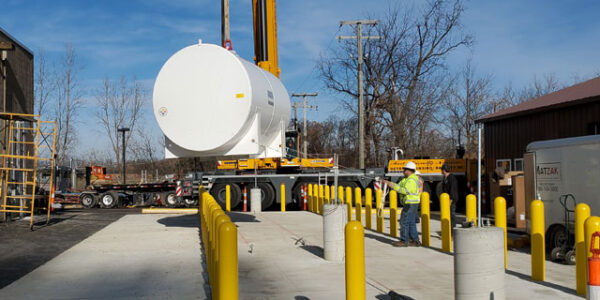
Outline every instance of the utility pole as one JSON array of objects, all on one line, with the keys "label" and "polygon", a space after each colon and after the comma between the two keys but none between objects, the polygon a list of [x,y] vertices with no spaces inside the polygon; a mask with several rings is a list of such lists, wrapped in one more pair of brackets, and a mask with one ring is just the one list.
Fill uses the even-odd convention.
[{"label": "utility pole", "polygon": [[362,68],[363,60],[363,55],[362,40],[379,39],[379,36],[362,36],[362,25],[376,25],[379,20],[349,20],[340,22],[340,27],[344,25],[355,25],[356,36],[338,36],[338,40],[347,39],[357,39],[358,61],[358,127],[359,169],[365,169],[365,146],[364,133],[365,129],[364,110],[365,109],[363,92],[363,72]]},{"label": "utility pole", "polygon": [[[318,92],[312,93],[293,93],[291,97],[302,97],[303,101],[301,105],[303,109],[303,151],[304,158],[308,158],[308,154],[307,149],[308,145],[307,138],[307,118],[306,114],[308,109],[316,109],[319,107],[311,105],[307,105],[307,97],[314,97],[318,96]],[[296,109],[298,106],[298,104],[294,102],[294,115],[296,119]]]},{"label": "utility pole", "polygon": [[122,133],[122,184],[125,185],[126,183],[126,145],[125,138],[126,132],[131,130],[128,128],[118,128],[117,130]]}]

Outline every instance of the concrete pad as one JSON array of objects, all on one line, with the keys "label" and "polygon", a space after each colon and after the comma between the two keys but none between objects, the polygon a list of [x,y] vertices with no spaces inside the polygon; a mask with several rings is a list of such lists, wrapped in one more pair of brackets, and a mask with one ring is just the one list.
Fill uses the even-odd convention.
[{"label": "concrete pad", "polygon": [[[238,235],[240,299],[345,299],[345,284],[344,263],[332,263],[322,259],[322,216],[307,212],[264,212],[259,214],[245,213],[232,213],[231,217],[238,227]],[[416,299],[453,299],[453,255],[440,252],[441,242],[436,232],[440,230],[440,221],[432,221],[432,248],[397,248],[390,245],[395,239],[373,231],[365,230],[365,242],[367,299],[390,299],[387,295],[390,291]],[[528,254],[509,251],[509,267],[506,275],[507,299],[579,299],[574,293],[575,280],[574,267],[547,262],[547,282],[534,282],[530,280],[530,258]],[[385,231],[389,233],[389,220],[386,216]],[[377,223],[373,217],[373,227]]]},{"label": "concrete pad", "polygon": [[173,299],[206,299],[205,284],[201,256],[197,216],[155,215],[126,215],[13,283],[0,290],[0,299],[111,299],[134,298]]}]

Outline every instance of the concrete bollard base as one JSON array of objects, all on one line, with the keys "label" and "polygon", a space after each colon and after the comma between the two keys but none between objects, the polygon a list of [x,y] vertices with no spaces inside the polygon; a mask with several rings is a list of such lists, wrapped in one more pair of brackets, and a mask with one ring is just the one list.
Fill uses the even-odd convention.
[{"label": "concrete bollard base", "polygon": [[482,228],[456,228],[454,232],[455,243],[454,262],[454,273],[455,299],[459,300],[482,299],[488,299],[501,300],[505,299],[505,279],[504,256],[504,229],[496,227]]},{"label": "concrete bollard base", "polygon": [[261,212],[262,210],[262,193],[261,189],[257,188],[252,188],[250,194],[250,204],[251,212],[255,213],[257,212]]},{"label": "concrete bollard base", "polygon": [[347,210],[345,205],[327,204],[323,204],[323,221],[324,259],[331,261],[341,262],[344,260],[345,250],[344,229],[347,222]]}]

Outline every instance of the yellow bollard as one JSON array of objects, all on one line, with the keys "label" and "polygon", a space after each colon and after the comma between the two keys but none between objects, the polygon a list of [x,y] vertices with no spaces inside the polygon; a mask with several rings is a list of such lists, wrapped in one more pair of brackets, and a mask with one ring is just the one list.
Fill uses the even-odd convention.
[{"label": "yellow bollard", "polygon": [[234,223],[230,222],[226,222],[219,227],[219,252],[218,283],[218,299],[228,299],[237,300],[239,295],[238,288],[238,260],[237,237],[237,229]]},{"label": "yellow bollard", "polygon": [[382,208],[382,203],[383,193],[382,189],[377,189],[375,193],[376,197],[375,198],[376,205],[376,209]]},{"label": "yellow bollard", "polygon": [[507,267],[507,228],[506,205],[506,200],[502,197],[498,197],[494,200],[495,220],[495,226],[504,229],[504,254],[505,270]]},{"label": "yellow bollard", "polygon": [[324,190],[325,202],[328,204],[330,204],[330,187],[327,185],[325,185]]},{"label": "yellow bollard", "polygon": [[450,205],[450,201],[448,193],[443,193],[440,197],[441,220],[442,238],[442,251],[450,253],[452,248],[451,245],[451,234]]},{"label": "yellow bollard", "polygon": [[315,208],[314,206],[315,213],[319,214],[320,213],[321,205],[322,190],[320,185],[316,184],[315,185],[315,189],[314,193],[316,193],[315,200]]},{"label": "yellow bollard", "polygon": [[355,198],[354,196],[355,202],[355,215],[356,221],[360,222],[362,225],[362,192],[360,187],[356,187],[355,190]]},{"label": "yellow bollard", "polygon": [[312,184],[308,184],[308,211],[312,211]]},{"label": "yellow bollard", "polygon": [[376,190],[376,226],[377,232],[383,233],[383,226],[384,216],[382,203],[383,199],[383,193],[381,189]]},{"label": "yellow bollard", "polygon": [[230,185],[226,185],[226,211],[229,212],[231,211],[231,189]]},{"label": "yellow bollard", "polygon": [[216,270],[217,264],[216,258],[217,252],[217,231],[216,222],[219,216],[224,215],[223,210],[217,209],[212,212],[211,221],[210,245],[210,253],[211,253],[208,267],[209,271],[209,281],[211,285],[216,285]]},{"label": "yellow bollard", "polygon": [[313,184],[313,207],[312,211],[315,213],[318,213],[319,194],[319,189],[317,184]]},{"label": "yellow bollard", "polygon": [[590,206],[584,203],[580,203],[576,205],[575,212],[575,240],[576,262],[576,290],[577,294],[584,296],[586,295],[587,287],[587,257],[586,252],[588,251],[586,247],[586,240],[585,236],[584,225],[587,218],[590,217]]},{"label": "yellow bollard", "polygon": [[225,215],[219,215],[215,221],[215,228],[217,228],[217,231],[215,235],[215,249],[213,261],[214,261],[214,270],[215,274],[214,276],[216,279],[212,285],[212,290],[217,293],[216,298],[219,299],[218,295],[219,291],[220,282],[221,282],[219,277],[220,267],[221,248],[220,247],[219,241],[221,237],[218,230],[222,224],[226,223],[231,221],[229,217]]},{"label": "yellow bollard", "polygon": [[323,213],[323,205],[325,200],[324,195],[324,187],[323,185],[319,185],[319,201],[317,207],[319,215]]},{"label": "yellow bollard", "polygon": [[430,245],[430,197],[428,192],[422,192],[421,195],[421,223],[422,245],[428,248]]},{"label": "yellow bollard", "polygon": [[530,208],[531,216],[531,274],[533,280],[541,281],[545,281],[545,242],[544,207],[544,203],[540,200],[535,200],[530,203],[531,209]]},{"label": "yellow bollard", "polygon": [[365,228],[370,229],[372,228],[372,211],[371,213],[372,205],[372,190],[368,187],[365,192]]},{"label": "yellow bollard", "polygon": [[336,201],[335,192],[335,187],[336,186],[332,185],[330,187],[330,202],[328,203],[332,204]]},{"label": "yellow bollard", "polygon": [[285,189],[285,185],[283,182],[280,186],[281,192],[281,200],[280,198],[281,206],[281,212],[285,212],[286,210],[286,206]]},{"label": "yellow bollard", "polygon": [[477,221],[477,199],[475,195],[471,194],[468,194],[466,198],[466,216],[467,222],[473,222],[476,227]]},{"label": "yellow bollard", "polygon": [[339,199],[341,204],[342,204],[346,203],[344,201],[344,188],[342,186],[338,186],[338,199]]},{"label": "yellow bollard", "polygon": [[366,299],[365,267],[364,246],[364,230],[361,224],[357,221],[350,221],[345,227],[345,269],[346,291],[346,300],[362,300]]},{"label": "yellow bollard", "polygon": [[350,202],[346,202],[347,210],[347,220],[348,222],[352,221],[352,203]]},{"label": "yellow bollard", "polygon": [[352,205],[352,188],[350,187],[346,187],[345,190],[346,193],[345,200],[347,204],[348,212],[348,221],[351,221],[352,219],[353,212]]},{"label": "yellow bollard", "polygon": [[390,195],[389,205],[390,209],[390,234],[393,238],[398,236],[398,232],[397,211],[397,192],[393,190],[392,190],[389,195]]}]

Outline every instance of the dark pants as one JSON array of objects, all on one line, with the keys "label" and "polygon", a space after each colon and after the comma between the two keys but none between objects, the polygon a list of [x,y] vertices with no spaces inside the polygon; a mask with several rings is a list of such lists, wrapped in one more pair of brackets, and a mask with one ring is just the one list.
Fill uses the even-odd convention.
[{"label": "dark pants", "polygon": [[400,220],[400,227],[401,225],[400,234],[400,240],[404,242],[408,242],[411,240],[415,241],[419,241],[419,239],[415,221],[418,209],[419,204],[405,204],[402,210]]},{"label": "dark pants", "polygon": [[455,228],[456,224],[456,205],[454,201],[453,202],[450,206],[450,211],[451,217],[450,215],[451,221],[451,228]]}]

